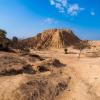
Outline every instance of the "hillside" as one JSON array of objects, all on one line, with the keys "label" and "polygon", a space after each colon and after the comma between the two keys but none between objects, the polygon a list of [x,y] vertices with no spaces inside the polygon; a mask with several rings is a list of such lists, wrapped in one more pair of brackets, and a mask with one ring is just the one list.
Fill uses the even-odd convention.
[{"label": "hillside", "polygon": [[32,46],[39,49],[45,49],[52,48],[50,49],[57,48],[64,48],[71,45],[76,45],[74,44],[79,43],[80,40],[71,30],[67,29],[48,29],[50,30],[46,30],[38,34],[36,34],[38,35],[32,38],[25,39],[24,42],[26,42],[26,44],[27,44],[32,47]]}]

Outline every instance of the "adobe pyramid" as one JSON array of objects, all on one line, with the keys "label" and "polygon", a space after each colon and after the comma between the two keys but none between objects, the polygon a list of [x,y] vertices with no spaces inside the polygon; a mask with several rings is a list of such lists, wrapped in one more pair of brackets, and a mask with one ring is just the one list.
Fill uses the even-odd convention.
[{"label": "adobe pyramid", "polygon": [[75,35],[74,34],[71,30],[67,29],[51,29],[49,30],[45,30],[44,32],[40,33],[35,37],[36,47],[39,48],[43,49],[44,48],[64,48],[71,45],[75,45],[74,44],[79,42],[81,40]]}]

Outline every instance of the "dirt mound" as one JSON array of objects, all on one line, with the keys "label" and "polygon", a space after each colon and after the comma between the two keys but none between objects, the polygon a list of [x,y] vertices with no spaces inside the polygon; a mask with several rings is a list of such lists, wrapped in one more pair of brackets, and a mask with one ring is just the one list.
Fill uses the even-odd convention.
[{"label": "dirt mound", "polygon": [[57,59],[48,59],[40,63],[37,67],[38,71],[43,72],[48,71],[52,71],[56,68],[60,68],[66,66]]},{"label": "dirt mound", "polygon": [[38,34],[37,37],[36,36],[38,42],[37,43],[37,48],[64,48],[70,45],[74,45],[76,43],[80,41],[80,39],[76,36],[74,34],[71,30],[66,30],[68,29],[64,30],[66,29],[50,29],[52,30],[47,30],[42,33]]},{"label": "dirt mound", "polygon": [[50,30],[46,30],[41,33],[37,34],[37,36],[30,38],[24,40],[24,42],[28,44],[28,46],[32,46],[31,47],[33,46],[34,48],[43,49],[53,49],[64,48],[68,46],[73,45],[77,43],[79,43],[80,39],[75,35],[74,34],[71,30],[67,29],[48,29]]},{"label": "dirt mound", "polygon": [[0,75],[14,75],[18,74],[27,73],[31,74],[34,73],[34,72],[31,65],[30,65],[21,59],[20,59],[17,57],[16,57],[9,55],[4,55],[0,56]]},{"label": "dirt mound", "polygon": [[43,65],[50,66],[57,67],[57,68],[65,66],[63,63],[62,63],[57,59],[48,59],[44,61],[40,64]]},{"label": "dirt mound", "polygon": [[57,96],[62,92],[67,89],[68,85],[68,77],[66,76],[67,77],[63,77],[60,75],[50,75],[47,77],[41,75],[41,76],[24,75],[24,74],[22,75],[13,76],[7,77],[1,77],[0,80],[0,100],[54,100],[56,97]]},{"label": "dirt mound", "polygon": [[33,62],[32,63],[37,61],[41,61],[45,60],[43,57],[37,54],[29,53],[21,53],[19,56],[24,60],[29,62]]}]

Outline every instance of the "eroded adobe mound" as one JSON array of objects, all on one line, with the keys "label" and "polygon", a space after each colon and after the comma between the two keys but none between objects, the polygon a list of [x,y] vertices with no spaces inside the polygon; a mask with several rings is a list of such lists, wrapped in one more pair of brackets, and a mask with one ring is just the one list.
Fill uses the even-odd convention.
[{"label": "eroded adobe mound", "polygon": [[70,45],[74,45],[76,43],[80,41],[80,39],[76,36],[74,34],[71,30],[63,29],[50,29],[52,30],[47,30],[42,33],[38,34],[36,38],[38,39],[36,39],[37,41],[37,48],[64,48]]},{"label": "eroded adobe mound", "polygon": [[80,42],[80,40],[71,30],[67,29],[48,29],[50,30],[46,30],[38,34],[37,35],[37,36],[23,40],[25,43],[26,44],[29,46],[39,49],[51,49],[56,48],[56,49],[60,48],[64,48],[71,45],[75,45],[75,44]]}]

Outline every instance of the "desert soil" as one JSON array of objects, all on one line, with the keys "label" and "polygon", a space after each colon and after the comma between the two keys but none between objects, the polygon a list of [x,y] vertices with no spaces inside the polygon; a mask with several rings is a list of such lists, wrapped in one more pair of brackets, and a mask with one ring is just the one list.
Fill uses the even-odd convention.
[{"label": "desert soil", "polygon": [[[92,49],[85,49],[85,50],[83,50],[81,55],[79,59],[78,54],[79,54],[79,50],[75,50],[75,49],[70,48],[68,49],[68,54],[64,54],[64,50],[63,49],[60,49],[60,50],[31,50],[31,53],[33,53],[39,55],[41,57],[45,59],[51,59],[52,57],[53,59],[57,59],[66,66],[65,67],[63,67],[60,69],[60,72],[61,74],[60,75],[55,75],[53,76],[53,75],[49,76],[52,73],[48,71],[43,73],[38,73],[38,74],[36,74],[37,77],[39,75],[39,78],[37,78],[38,80],[36,80],[34,79],[35,77],[34,75],[28,75],[25,72],[24,74],[15,75],[11,75],[11,76],[3,76],[3,77],[0,77],[0,95],[2,99],[0,99],[0,100],[18,100],[17,98],[18,98],[18,94],[16,99],[13,96],[15,96],[16,94],[13,94],[13,91],[17,91],[17,93],[20,94],[19,96],[21,96],[21,98],[23,98],[23,96],[22,95],[24,94],[24,99],[19,99],[19,100],[100,100],[100,51],[99,51],[100,49],[98,48],[97,49],[92,48]],[[47,83],[46,87],[42,87],[43,90],[44,90],[44,94],[43,95],[41,94],[41,98],[39,96],[38,99],[37,98],[36,99],[29,99],[28,95],[30,95],[29,93],[30,91],[31,95],[32,95],[32,92],[34,91],[34,88],[31,89],[32,86],[35,87],[35,89],[38,91],[38,88],[41,88],[42,85],[41,85],[41,82],[45,85],[44,83],[43,80],[45,80],[46,83]],[[66,84],[64,84],[64,87],[59,89],[59,95],[56,96],[55,98],[52,99],[49,99],[52,98],[52,96],[50,98],[48,98],[50,95],[48,91],[48,89],[51,89],[52,91],[55,92],[55,88],[57,84],[57,82],[60,82],[61,83],[62,81],[65,81],[63,83],[65,83],[67,81],[67,85]],[[30,58],[29,56],[23,57],[16,54],[10,53],[10,55],[12,55],[15,56],[16,58],[19,57],[24,60],[28,63],[30,63],[33,66],[34,69],[34,66],[38,65],[42,61],[36,60],[36,61],[34,61],[31,59],[31,60],[27,58]],[[0,56],[3,56],[3,55],[8,55],[8,53],[0,52]],[[28,84],[30,86],[27,86],[27,82],[31,82],[31,84]],[[37,83],[40,84],[40,86],[38,86],[36,82],[40,82],[40,83]],[[41,81],[41,78],[43,76],[43,77],[47,77],[47,78],[42,78],[42,81]],[[25,88],[22,88],[23,86],[22,85],[25,84]],[[70,78],[70,80],[66,80],[66,78]],[[96,57],[93,53],[96,52]],[[12,99],[7,99],[9,97],[10,98],[12,96]],[[22,69],[23,72],[23,67],[20,68]],[[21,89],[19,87],[22,86]],[[29,92],[25,92],[27,90]],[[34,86],[36,85],[37,87]],[[21,91],[19,91],[20,89]],[[45,91],[47,91],[46,93]],[[56,92],[58,92],[57,90]],[[41,99],[42,97],[43,99]],[[50,88],[53,87],[53,88]],[[40,79],[40,81],[39,80]],[[26,90],[25,89],[26,88]],[[61,90],[61,92],[60,91]],[[55,96],[55,95],[53,94]],[[43,97],[44,96],[44,98]]]},{"label": "desert soil", "polygon": [[[51,58],[56,58],[58,59],[63,63],[67,65],[67,67],[66,67],[61,71],[65,74],[70,76],[71,78],[71,79],[68,89],[66,90],[57,97],[56,100],[100,100],[100,56],[97,57],[93,56],[95,57],[87,56],[88,55],[92,55],[87,52],[91,53],[95,50],[94,49],[90,50],[84,50],[82,54],[81,55],[80,60],[78,57],[78,52],[80,51],[76,50],[71,50],[70,48],[70,53],[66,55],[64,54],[63,50],[57,50],[53,51],[55,50],[47,51],[34,51],[34,53],[36,53],[40,55],[44,56],[44,55]],[[100,51],[99,53],[98,56],[100,53]]]}]

